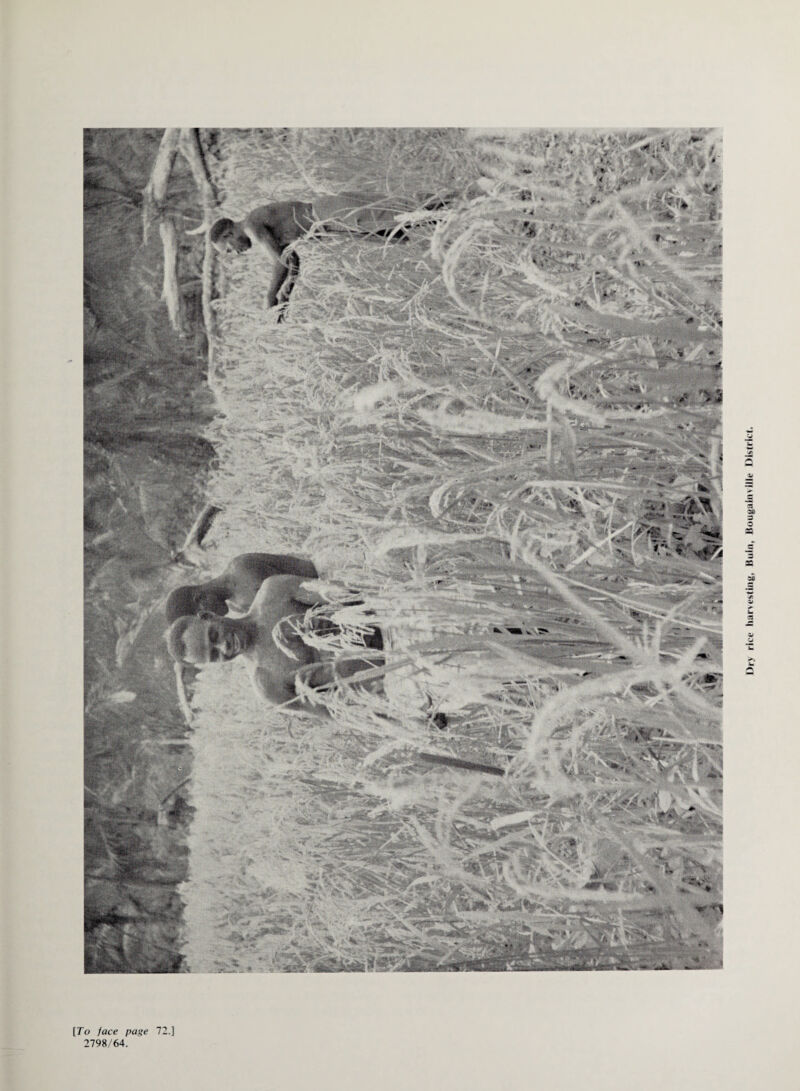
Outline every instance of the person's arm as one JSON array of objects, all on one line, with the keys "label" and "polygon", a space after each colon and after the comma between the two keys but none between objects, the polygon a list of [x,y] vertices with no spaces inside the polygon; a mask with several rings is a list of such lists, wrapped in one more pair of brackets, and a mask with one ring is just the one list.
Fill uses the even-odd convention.
[{"label": "person's arm", "polygon": [[281,711],[293,714],[304,714],[323,719],[330,719],[330,712],[324,704],[314,704],[298,695],[294,683],[294,679],[284,679],[278,680],[273,677],[264,668],[258,667],[253,674],[253,683],[258,693]]},{"label": "person's arm", "polygon": [[318,570],[311,560],[293,555],[287,554],[285,555],[275,555],[271,557],[276,574],[291,574],[307,579],[318,579]]},{"label": "person's arm", "polygon": [[268,308],[278,306],[280,310],[277,319],[281,323],[285,317],[285,309],[299,273],[300,266],[299,257],[293,249],[282,255],[277,259],[267,298]]},{"label": "person's arm", "polygon": [[[330,712],[324,704],[315,704],[298,695],[295,687],[294,676],[275,678],[266,668],[258,666],[252,673],[253,684],[259,695],[284,712],[295,714],[305,714],[321,719],[330,719]],[[308,684],[312,689],[325,682],[321,676],[318,681],[309,677]]]}]

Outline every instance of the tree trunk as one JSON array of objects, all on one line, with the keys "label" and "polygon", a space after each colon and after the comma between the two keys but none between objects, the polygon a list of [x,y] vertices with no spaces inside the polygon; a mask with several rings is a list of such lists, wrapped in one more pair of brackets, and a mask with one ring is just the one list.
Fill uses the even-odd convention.
[{"label": "tree trunk", "polygon": [[167,128],[164,132],[150,178],[143,192],[143,231],[144,241],[147,242],[152,224],[164,214],[168,184],[178,149],[181,130],[177,128]]}]

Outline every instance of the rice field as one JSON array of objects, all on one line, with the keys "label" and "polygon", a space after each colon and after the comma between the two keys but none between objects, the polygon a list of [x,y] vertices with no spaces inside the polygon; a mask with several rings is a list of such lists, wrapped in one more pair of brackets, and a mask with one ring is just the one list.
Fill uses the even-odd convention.
[{"label": "rice field", "polygon": [[[328,695],[330,721],[287,716],[258,701],[240,664],[204,669],[195,685],[190,877],[183,887],[186,965],[201,972],[699,968],[722,965],[721,137],[717,131],[427,131],[405,130],[218,131],[210,163],[226,214],[236,217],[267,201],[359,190],[418,196],[457,194],[433,223],[421,208],[405,217],[412,237],[405,243],[330,236],[297,245],[302,269],[283,324],[264,306],[271,263],[257,255],[218,261],[214,388],[222,413],[209,433],[219,456],[208,499],[223,508],[205,550],[209,575],[239,552],[288,550],[314,558],[341,631],[335,652],[352,655],[367,624],[406,634],[393,684],[341,687]],[[435,726],[420,690],[448,709],[446,726]],[[342,588],[359,588],[364,605],[347,605]],[[493,768],[493,773],[455,767],[451,759]]]}]

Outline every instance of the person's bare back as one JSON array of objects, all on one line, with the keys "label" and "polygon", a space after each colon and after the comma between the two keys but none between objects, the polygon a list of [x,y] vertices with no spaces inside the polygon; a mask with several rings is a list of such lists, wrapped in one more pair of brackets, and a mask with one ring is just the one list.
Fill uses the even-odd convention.
[{"label": "person's bare back", "polygon": [[251,238],[261,243],[280,257],[286,248],[307,234],[314,224],[314,215],[311,202],[288,201],[259,206],[252,210],[243,222],[244,229]]}]

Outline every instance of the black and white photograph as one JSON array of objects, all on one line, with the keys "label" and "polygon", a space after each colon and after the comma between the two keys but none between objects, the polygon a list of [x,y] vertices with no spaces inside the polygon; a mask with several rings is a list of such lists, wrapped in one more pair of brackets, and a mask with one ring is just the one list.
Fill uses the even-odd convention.
[{"label": "black and white photograph", "polygon": [[562,128],[88,128],[83,129],[84,963],[85,974],[352,974],[628,970],[713,970],[723,968],[722,127]]},{"label": "black and white photograph", "polygon": [[540,4],[289,4],[12,0],[3,8],[3,657],[0,804],[2,836],[2,1085],[12,1091],[365,1091],[759,1091],[797,1088],[796,802],[800,747],[794,712],[798,431],[795,424],[800,13],[796,4]]}]

